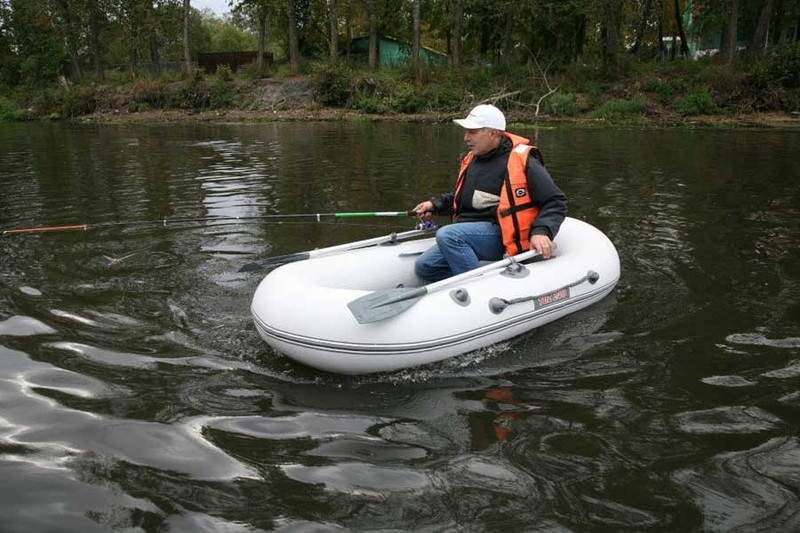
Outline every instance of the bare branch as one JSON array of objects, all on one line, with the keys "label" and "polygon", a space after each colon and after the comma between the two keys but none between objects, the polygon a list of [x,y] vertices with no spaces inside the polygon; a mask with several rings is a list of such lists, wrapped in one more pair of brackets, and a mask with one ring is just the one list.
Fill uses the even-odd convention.
[{"label": "bare branch", "polygon": [[493,105],[499,101],[518,94],[523,91],[520,90],[510,92],[498,94],[485,99],[481,101],[476,103],[476,105],[490,103]]}]

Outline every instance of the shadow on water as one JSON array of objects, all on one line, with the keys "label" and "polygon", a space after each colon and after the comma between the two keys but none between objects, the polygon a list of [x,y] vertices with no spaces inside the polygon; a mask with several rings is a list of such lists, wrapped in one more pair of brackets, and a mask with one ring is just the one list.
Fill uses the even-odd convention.
[{"label": "shadow on water", "polygon": [[[552,173],[570,197],[570,213],[606,231],[621,252],[622,276],[618,290],[598,304],[507,342],[427,367],[371,376],[343,377],[307,369],[271,351],[256,334],[247,307],[260,277],[237,273],[238,267],[254,259],[332,245],[404,229],[403,222],[123,225],[80,232],[4,237],[0,257],[0,512],[4,531],[85,531],[127,528],[148,531],[354,530],[595,531],[792,531],[798,529],[797,380],[800,375],[800,232],[798,228],[797,131],[723,131],[553,130],[538,135]],[[5,227],[287,213],[405,209],[412,203],[449,188],[462,146],[453,128],[402,124],[272,124],[150,127],[22,125],[0,131],[1,218]]]}]

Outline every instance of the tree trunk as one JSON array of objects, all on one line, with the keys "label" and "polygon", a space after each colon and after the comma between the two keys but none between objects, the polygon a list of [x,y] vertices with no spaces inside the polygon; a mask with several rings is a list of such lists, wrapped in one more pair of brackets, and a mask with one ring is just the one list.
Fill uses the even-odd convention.
[{"label": "tree trunk", "polygon": [[683,20],[682,14],[680,8],[680,0],[674,0],[675,19],[678,32],[680,39],[680,46],[681,54],[685,57],[690,57],[690,52],[686,35],[683,26]]},{"label": "tree trunk", "polygon": [[87,4],[89,28],[89,44],[90,50],[93,60],[93,66],[95,79],[99,81],[104,81],[104,75],[100,49],[99,26],[99,16],[96,0],[90,0]]},{"label": "tree trunk", "polygon": [[672,37],[672,41],[670,51],[670,61],[674,61],[676,57],[678,47],[677,43],[678,39],[677,30],[673,29]]},{"label": "tree trunk", "polygon": [[773,0],[764,0],[764,2],[756,29],[748,51],[754,55],[763,55],[765,50],[768,36],[768,32],[772,15]]},{"label": "tree trunk", "polygon": [[505,16],[504,32],[501,50],[502,60],[503,64],[510,66],[511,64],[513,45],[512,32],[513,28],[514,16],[512,12],[508,12]]},{"label": "tree trunk", "polygon": [[772,43],[775,47],[779,44],[781,39],[783,28],[784,13],[783,0],[778,0],[774,29],[772,39]]},{"label": "tree trunk", "polygon": [[374,72],[378,70],[378,36],[377,17],[375,0],[369,0],[368,6],[369,10],[369,69]]},{"label": "tree trunk", "polygon": [[191,66],[191,60],[189,44],[190,15],[191,11],[190,0],[184,0],[183,5],[184,9],[183,32],[183,52],[184,72],[189,73]]},{"label": "tree trunk", "polygon": [[[150,41],[149,45],[151,65],[151,75],[157,77],[161,75],[160,55],[158,45],[158,38],[155,29],[152,29],[149,36]],[[188,70],[185,63],[183,67],[186,72],[188,72]]]},{"label": "tree trunk", "polygon": [[79,82],[82,76],[81,71],[75,36],[73,31],[73,27],[68,0],[59,0],[58,4],[60,11],[64,26],[64,32],[65,42],[70,59],[71,65],[71,78],[73,82]]},{"label": "tree trunk", "polygon": [[724,46],[721,51],[724,64],[733,71],[736,56],[737,46],[737,36],[738,6],[739,0],[728,0],[726,5],[725,24]]},{"label": "tree trunk", "polygon": [[604,63],[608,66],[616,66],[618,57],[618,51],[621,35],[621,22],[623,5],[621,0],[609,0],[606,4],[606,9],[604,25],[603,53],[604,57]]},{"label": "tree trunk", "polygon": [[256,64],[259,74],[263,74],[264,70],[264,56],[266,52],[267,31],[268,15],[266,6],[262,5],[258,7],[258,49],[256,61]]},{"label": "tree trunk", "polygon": [[144,17],[148,33],[148,42],[150,54],[150,71],[152,76],[157,77],[161,75],[161,71],[158,35],[156,29],[155,16],[153,13],[153,5],[152,0],[147,0],[144,9]]},{"label": "tree trunk", "polygon": [[336,0],[327,0],[330,33],[329,50],[330,56],[333,60],[338,57],[338,21],[336,5]]},{"label": "tree trunk", "polygon": [[351,21],[351,7],[350,0],[346,0],[345,7],[345,22],[346,44],[346,56],[349,58],[352,52],[352,43],[353,33]]},{"label": "tree trunk", "polygon": [[658,44],[659,58],[662,63],[666,60],[666,53],[664,45],[664,28],[663,24],[664,14],[664,0],[660,0],[659,4],[659,8],[658,33],[657,37],[658,39]]},{"label": "tree trunk", "polygon": [[453,65],[455,68],[459,68],[461,64],[461,44],[462,34],[463,12],[463,0],[455,0],[455,15],[453,37],[453,51],[452,55]]},{"label": "tree trunk", "polygon": [[586,33],[586,14],[580,14],[577,18],[577,24],[575,37],[576,59],[576,63],[579,64],[583,63],[584,48]]},{"label": "tree trunk", "polygon": [[644,0],[644,4],[639,29],[635,41],[629,53],[634,54],[638,53],[639,49],[644,38],[645,33],[647,30],[647,26],[650,16],[652,0]]},{"label": "tree trunk", "polygon": [[299,71],[299,51],[298,32],[295,9],[295,0],[287,0],[288,20],[289,55],[291,72],[296,75]]},{"label": "tree trunk", "polygon": [[139,39],[139,31],[138,24],[135,23],[131,25],[128,44],[129,54],[129,68],[131,79],[136,79],[136,72],[138,68],[138,48],[137,44]]},{"label": "tree trunk", "polygon": [[412,63],[416,65],[419,63],[420,44],[420,0],[413,0],[412,8],[413,28],[412,53]]},{"label": "tree trunk", "polygon": [[481,26],[481,34],[480,41],[479,56],[482,62],[485,62],[487,58],[489,45],[489,24],[485,20]]}]

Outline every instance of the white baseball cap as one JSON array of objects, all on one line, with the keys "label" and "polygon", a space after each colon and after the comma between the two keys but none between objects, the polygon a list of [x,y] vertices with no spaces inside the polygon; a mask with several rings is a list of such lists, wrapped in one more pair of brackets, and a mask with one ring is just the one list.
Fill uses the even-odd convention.
[{"label": "white baseball cap", "polygon": [[506,121],[502,112],[496,106],[484,104],[473,108],[465,119],[458,119],[454,120],[455,123],[467,129],[491,128],[504,131],[506,127]]}]

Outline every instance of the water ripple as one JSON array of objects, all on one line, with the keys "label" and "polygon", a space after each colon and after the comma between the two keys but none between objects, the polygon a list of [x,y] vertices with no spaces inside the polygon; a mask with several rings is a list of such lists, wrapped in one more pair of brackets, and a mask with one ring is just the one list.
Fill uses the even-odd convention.
[{"label": "water ripple", "polygon": [[724,453],[715,456],[697,469],[681,469],[673,475],[673,481],[691,493],[696,503],[703,513],[703,530],[729,533],[795,531],[800,530],[800,513],[797,509],[800,491],[800,445],[797,438],[773,438],[761,445],[746,451]]}]

